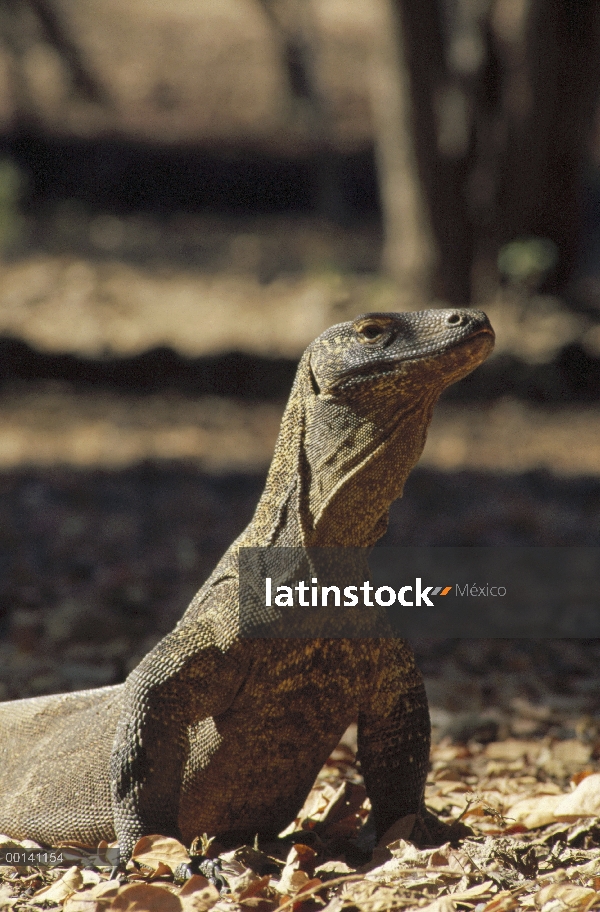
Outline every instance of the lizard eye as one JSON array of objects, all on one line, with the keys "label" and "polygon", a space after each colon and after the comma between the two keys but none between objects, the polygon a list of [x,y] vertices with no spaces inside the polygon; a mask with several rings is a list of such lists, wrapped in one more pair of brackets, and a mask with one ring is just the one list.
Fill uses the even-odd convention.
[{"label": "lizard eye", "polygon": [[366,323],[359,328],[357,332],[358,336],[360,342],[374,342],[381,338],[385,333],[385,329],[376,323]]},{"label": "lizard eye", "polygon": [[357,341],[362,344],[378,344],[380,343],[389,344],[394,335],[394,319],[387,314],[382,313],[380,314],[371,314],[365,315],[356,319],[353,324],[353,328],[356,334]]}]

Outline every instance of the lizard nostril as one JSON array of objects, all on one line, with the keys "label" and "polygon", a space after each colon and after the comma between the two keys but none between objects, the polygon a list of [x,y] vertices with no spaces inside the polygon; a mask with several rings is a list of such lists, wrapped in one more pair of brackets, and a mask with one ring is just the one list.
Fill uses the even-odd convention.
[{"label": "lizard nostril", "polygon": [[454,326],[461,325],[464,321],[464,316],[458,313],[454,312],[446,316],[446,324]]}]

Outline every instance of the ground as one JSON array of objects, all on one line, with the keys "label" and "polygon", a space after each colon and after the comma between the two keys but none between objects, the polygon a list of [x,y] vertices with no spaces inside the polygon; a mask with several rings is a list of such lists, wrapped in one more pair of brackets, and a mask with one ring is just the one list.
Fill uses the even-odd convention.
[{"label": "ground", "polygon": [[[595,909],[600,903],[600,774],[595,773],[599,733],[581,724],[576,737],[562,740],[550,737],[456,744],[445,737],[434,746],[426,794],[427,804],[456,829],[463,825],[463,837],[433,848],[416,848],[406,837],[406,821],[401,821],[381,841],[370,862],[358,866],[350,842],[369,807],[354,760],[351,729],[323,769],[299,817],[280,846],[256,844],[225,853],[199,839],[191,848],[162,837],[146,837],[138,843],[126,874],[110,881],[108,869],[65,867],[50,869],[29,865],[0,867],[0,907],[18,910],[62,906],[66,912],[136,909],[161,910],[272,910],[292,907],[300,912],[353,910],[426,909],[430,912],[451,912],[456,909],[498,912],[515,909],[555,912]],[[522,705],[520,717],[548,724],[551,714]],[[181,888],[180,872],[191,856],[198,872]],[[13,850],[19,846],[0,837],[0,849]],[[201,862],[200,853],[214,860]],[[465,824],[472,832],[464,836]]]}]

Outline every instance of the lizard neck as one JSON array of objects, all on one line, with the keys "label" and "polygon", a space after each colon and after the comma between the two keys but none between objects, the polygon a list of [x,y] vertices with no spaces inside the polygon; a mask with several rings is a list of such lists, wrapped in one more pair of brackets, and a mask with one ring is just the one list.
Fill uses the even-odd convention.
[{"label": "lizard neck", "polygon": [[[337,547],[370,547],[385,533],[390,504],[401,495],[406,478],[421,455],[438,392],[426,391],[419,397],[403,397],[401,389],[391,391],[366,389],[363,402],[358,396],[349,402],[318,396],[311,385],[308,363],[301,364],[284,416],[265,488],[252,521],[238,541],[238,546]],[[375,420],[369,397],[378,396],[377,416]]]},{"label": "lizard neck", "polygon": [[[309,436],[305,447],[312,480],[308,500],[312,527],[305,529],[306,544],[313,547],[370,547],[386,532],[390,505],[403,494],[405,481],[421,455],[437,395],[426,395],[399,409],[397,399],[391,410],[386,410],[384,401],[376,420],[362,421],[356,425],[342,420],[339,427],[344,429],[338,436],[338,444],[333,452],[324,452],[318,438],[313,441]],[[353,445],[348,445],[348,434]]]},{"label": "lizard neck", "polygon": [[306,420],[306,403],[310,392],[310,368],[306,352],[302,357],[282,420],[264,490],[251,521],[238,540],[239,547],[263,547],[276,545],[281,546],[300,547],[304,545],[300,513],[302,498],[301,493],[304,483],[302,465]]}]

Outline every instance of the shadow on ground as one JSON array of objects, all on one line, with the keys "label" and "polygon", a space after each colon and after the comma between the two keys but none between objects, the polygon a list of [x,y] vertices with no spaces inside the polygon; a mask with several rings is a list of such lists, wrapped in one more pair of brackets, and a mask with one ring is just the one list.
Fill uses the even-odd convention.
[{"label": "shadow on ground", "polygon": [[[0,696],[5,699],[120,682],[157,640],[172,627],[226,548],[249,520],[264,484],[264,473],[212,476],[187,463],[145,463],[117,471],[62,468],[24,468],[0,474]],[[408,481],[404,499],[393,506],[385,544],[442,545],[597,545],[600,537],[600,478],[560,479],[541,472],[518,475],[462,471],[456,473],[417,469]],[[577,712],[597,713],[597,641],[571,640],[567,648],[548,640],[417,643],[419,657],[437,705],[465,710],[509,703],[517,697],[535,701],[550,692],[567,694]]]}]

